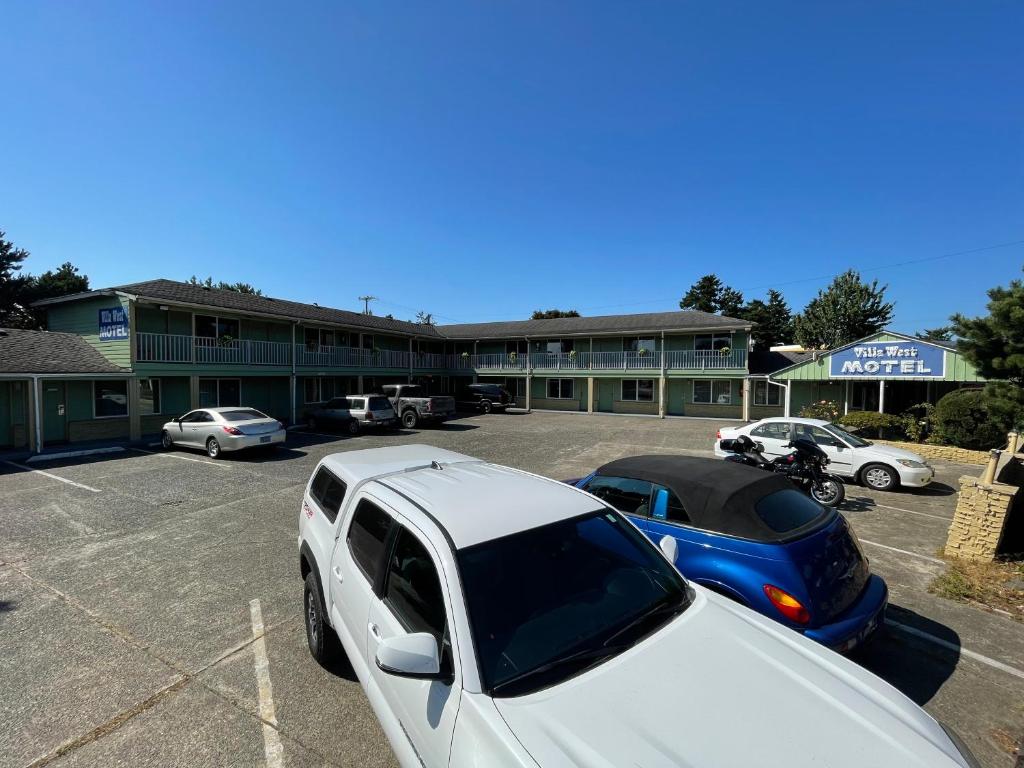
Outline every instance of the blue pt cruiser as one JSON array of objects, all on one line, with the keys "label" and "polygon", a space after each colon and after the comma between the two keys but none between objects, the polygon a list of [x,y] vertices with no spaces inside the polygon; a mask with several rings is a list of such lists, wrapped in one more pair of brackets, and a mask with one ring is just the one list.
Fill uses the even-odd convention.
[{"label": "blue pt cruiser", "polygon": [[660,455],[631,457],[608,463],[586,477],[568,482],[589,492],[628,515],[655,543],[668,534],[678,542],[677,566],[688,579],[727,596],[839,652],[848,652],[868,639],[883,622],[888,595],[885,581],[869,572],[868,561],[844,516],[809,499],[784,477],[734,463],[683,456]]}]

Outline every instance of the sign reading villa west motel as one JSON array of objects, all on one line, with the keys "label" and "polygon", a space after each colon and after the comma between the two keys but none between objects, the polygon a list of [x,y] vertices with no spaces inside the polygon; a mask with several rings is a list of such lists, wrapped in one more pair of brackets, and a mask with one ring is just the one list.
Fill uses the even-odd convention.
[{"label": "sign reading villa west motel", "polygon": [[943,378],[945,371],[945,350],[940,347],[915,341],[877,341],[857,344],[830,354],[830,378]]},{"label": "sign reading villa west motel", "polygon": [[99,341],[125,340],[129,338],[129,324],[127,311],[122,307],[116,307],[98,310],[99,336]]}]

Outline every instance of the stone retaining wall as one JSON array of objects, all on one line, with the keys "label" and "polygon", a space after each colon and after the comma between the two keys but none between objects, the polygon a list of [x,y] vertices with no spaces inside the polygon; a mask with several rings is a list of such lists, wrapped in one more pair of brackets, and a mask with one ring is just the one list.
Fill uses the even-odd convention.
[{"label": "stone retaining wall", "polygon": [[918,454],[927,459],[933,459],[963,464],[984,465],[988,463],[989,452],[966,449],[950,446],[883,440],[876,440],[875,442],[907,450]]},{"label": "stone retaining wall", "polygon": [[954,518],[950,526],[945,551],[947,556],[978,562],[992,562],[999,549],[1012,501],[1018,489],[1014,486],[997,483],[987,484],[975,477],[961,476],[960,481],[960,491]]}]

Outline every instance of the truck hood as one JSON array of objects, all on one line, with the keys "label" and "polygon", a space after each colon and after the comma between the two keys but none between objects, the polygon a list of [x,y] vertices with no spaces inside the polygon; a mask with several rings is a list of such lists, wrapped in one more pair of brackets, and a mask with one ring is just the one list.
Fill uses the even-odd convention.
[{"label": "truck hood", "polygon": [[501,716],[535,761],[546,767],[564,766],[669,768],[723,766],[863,768],[964,768],[966,763],[940,726],[919,707],[883,681],[844,658],[744,608],[699,589],[693,604],[670,624],[617,657],[559,685],[526,696],[493,700]]},{"label": "truck hood", "polygon": [[880,459],[894,461],[900,459],[910,460],[925,463],[925,459],[920,455],[904,449],[888,445],[873,442],[871,446],[854,450]]}]

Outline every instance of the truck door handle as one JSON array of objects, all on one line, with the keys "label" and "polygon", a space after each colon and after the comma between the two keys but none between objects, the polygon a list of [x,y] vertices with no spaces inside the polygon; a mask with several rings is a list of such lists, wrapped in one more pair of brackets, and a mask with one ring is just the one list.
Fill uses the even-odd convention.
[{"label": "truck door handle", "polygon": [[380,640],[381,636],[380,630],[377,624],[371,622],[368,626],[368,628],[371,634],[375,639]]},{"label": "truck door handle", "polygon": [[342,572],[339,566],[335,565],[332,570],[335,577],[339,582],[343,581],[343,577]]}]

